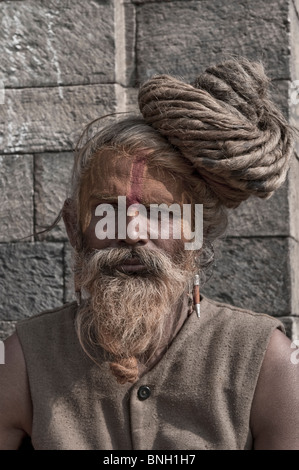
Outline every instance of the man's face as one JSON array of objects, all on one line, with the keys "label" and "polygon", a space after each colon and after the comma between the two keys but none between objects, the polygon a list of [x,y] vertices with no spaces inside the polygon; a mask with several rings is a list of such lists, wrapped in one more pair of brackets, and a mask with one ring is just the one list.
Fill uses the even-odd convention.
[{"label": "man's face", "polygon": [[[187,201],[183,184],[165,171],[147,167],[146,161],[146,152],[144,151],[132,157],[119,155],[114,150],[107,150],[104,154],[93,160],[92,165],[82,181],[80,196],[80,221],[84,247],[88,250],[125,247],[133,250],[138,247],[155,251],[160,250],[167,252],[172,256],[182,249],[184,239],[173,239],[173,217],[171,213],[169,219],[169,238],[161,238],[161,225],[158,226],[158,233],[152,238],[150,228],[150,206],[164,204],[168,207],[175,203],[181,208]],[[105,211],[102,216],[96,215],[96,208],[107,203],[111,205],[114,211],[114,218],[112,213],[115,238],[99,239],[96,234],[96,227],[103,217],[108,217]],[[142,236],[138,231],[137,217],[144,223],[145,231]],[[127,265],[126,270],[141,270],[141,266],[135,267]],[[119,204],[119,196],[125,197],[125,206]],[[138,205],[143,205],[143,219],[141,213],[138,209]],[[127,209],[131,206],[132,210],[127,213]],[[144,220],[144,211],[148,220]],[[131,236],[134,225],[137,230],[133,230],[133,236]],[[122,211],[121,218],[118,212]],[[120,228],[120,219],[123,223]],[[125,224],[125,237],[123,233]],[[136,210],[132,209],[134,204]]]}]

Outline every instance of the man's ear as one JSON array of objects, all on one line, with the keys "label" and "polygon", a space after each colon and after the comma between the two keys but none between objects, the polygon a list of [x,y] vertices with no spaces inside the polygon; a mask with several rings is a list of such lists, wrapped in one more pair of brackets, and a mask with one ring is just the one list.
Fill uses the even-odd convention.
[{"label": "man's ear", "polygon": [[77,212],[75,204],[72,199],[69,198],[65,200],[62,210],[62,215],[69,240],[73,248],[77,249],[80,243],[78,229],[78,223]]}]

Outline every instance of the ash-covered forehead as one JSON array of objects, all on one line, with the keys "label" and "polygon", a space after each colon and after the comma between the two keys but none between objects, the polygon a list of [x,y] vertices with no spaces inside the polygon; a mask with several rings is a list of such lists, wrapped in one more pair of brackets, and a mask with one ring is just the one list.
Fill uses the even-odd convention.
[{"label": "ash-covered forehead", "polygon": [[147,205],[164,203],[168,205],[175,203],[182,204],[187,202],[184,186],[181,179],[177,178],[165,169],[157,168],[148,160],[148,151],[141,151],[131,156],[118,153],[114,150],[106,150],[106,151],[94,156],[89,168],[84,175],[81,182],[80,191],[80,218],[83,234],[90,222],[92,205],[98,200],[117,201],[118,196],[126,196],[127,206],[137,203]]}]

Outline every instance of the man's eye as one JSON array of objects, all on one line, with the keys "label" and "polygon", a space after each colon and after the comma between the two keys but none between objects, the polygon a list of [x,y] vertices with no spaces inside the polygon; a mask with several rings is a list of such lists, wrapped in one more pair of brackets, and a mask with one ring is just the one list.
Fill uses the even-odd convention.
[{"label": "man's eye", "polygon": [[95,216],[99,217],[108,216],[113,216],[117,213],[118,209],[118,204],[116,203],[101,203],[103,204],[98,204],[93,207],[93,211],[95,215]]}]

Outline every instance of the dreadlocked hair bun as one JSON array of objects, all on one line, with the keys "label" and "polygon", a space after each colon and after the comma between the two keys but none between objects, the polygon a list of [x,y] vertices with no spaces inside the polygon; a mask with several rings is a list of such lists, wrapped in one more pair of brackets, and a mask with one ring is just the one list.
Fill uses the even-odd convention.
[{"label": "dreadlocked hair bun", "polygon": [[192,163],[193,167],[226,207],[236,207],[251,195],[267,199],[284,181],[288,170],[290,157],[293,150],[293,133],[286,120],[270,99],[268,95],[269,80],[261,64],[242,59],[227,61],[209,68],[197,78],[192,86],[168,75],[155,76],[144,83],[140,88],[138,98],[139,107],[145,121],[157,130]]}]

